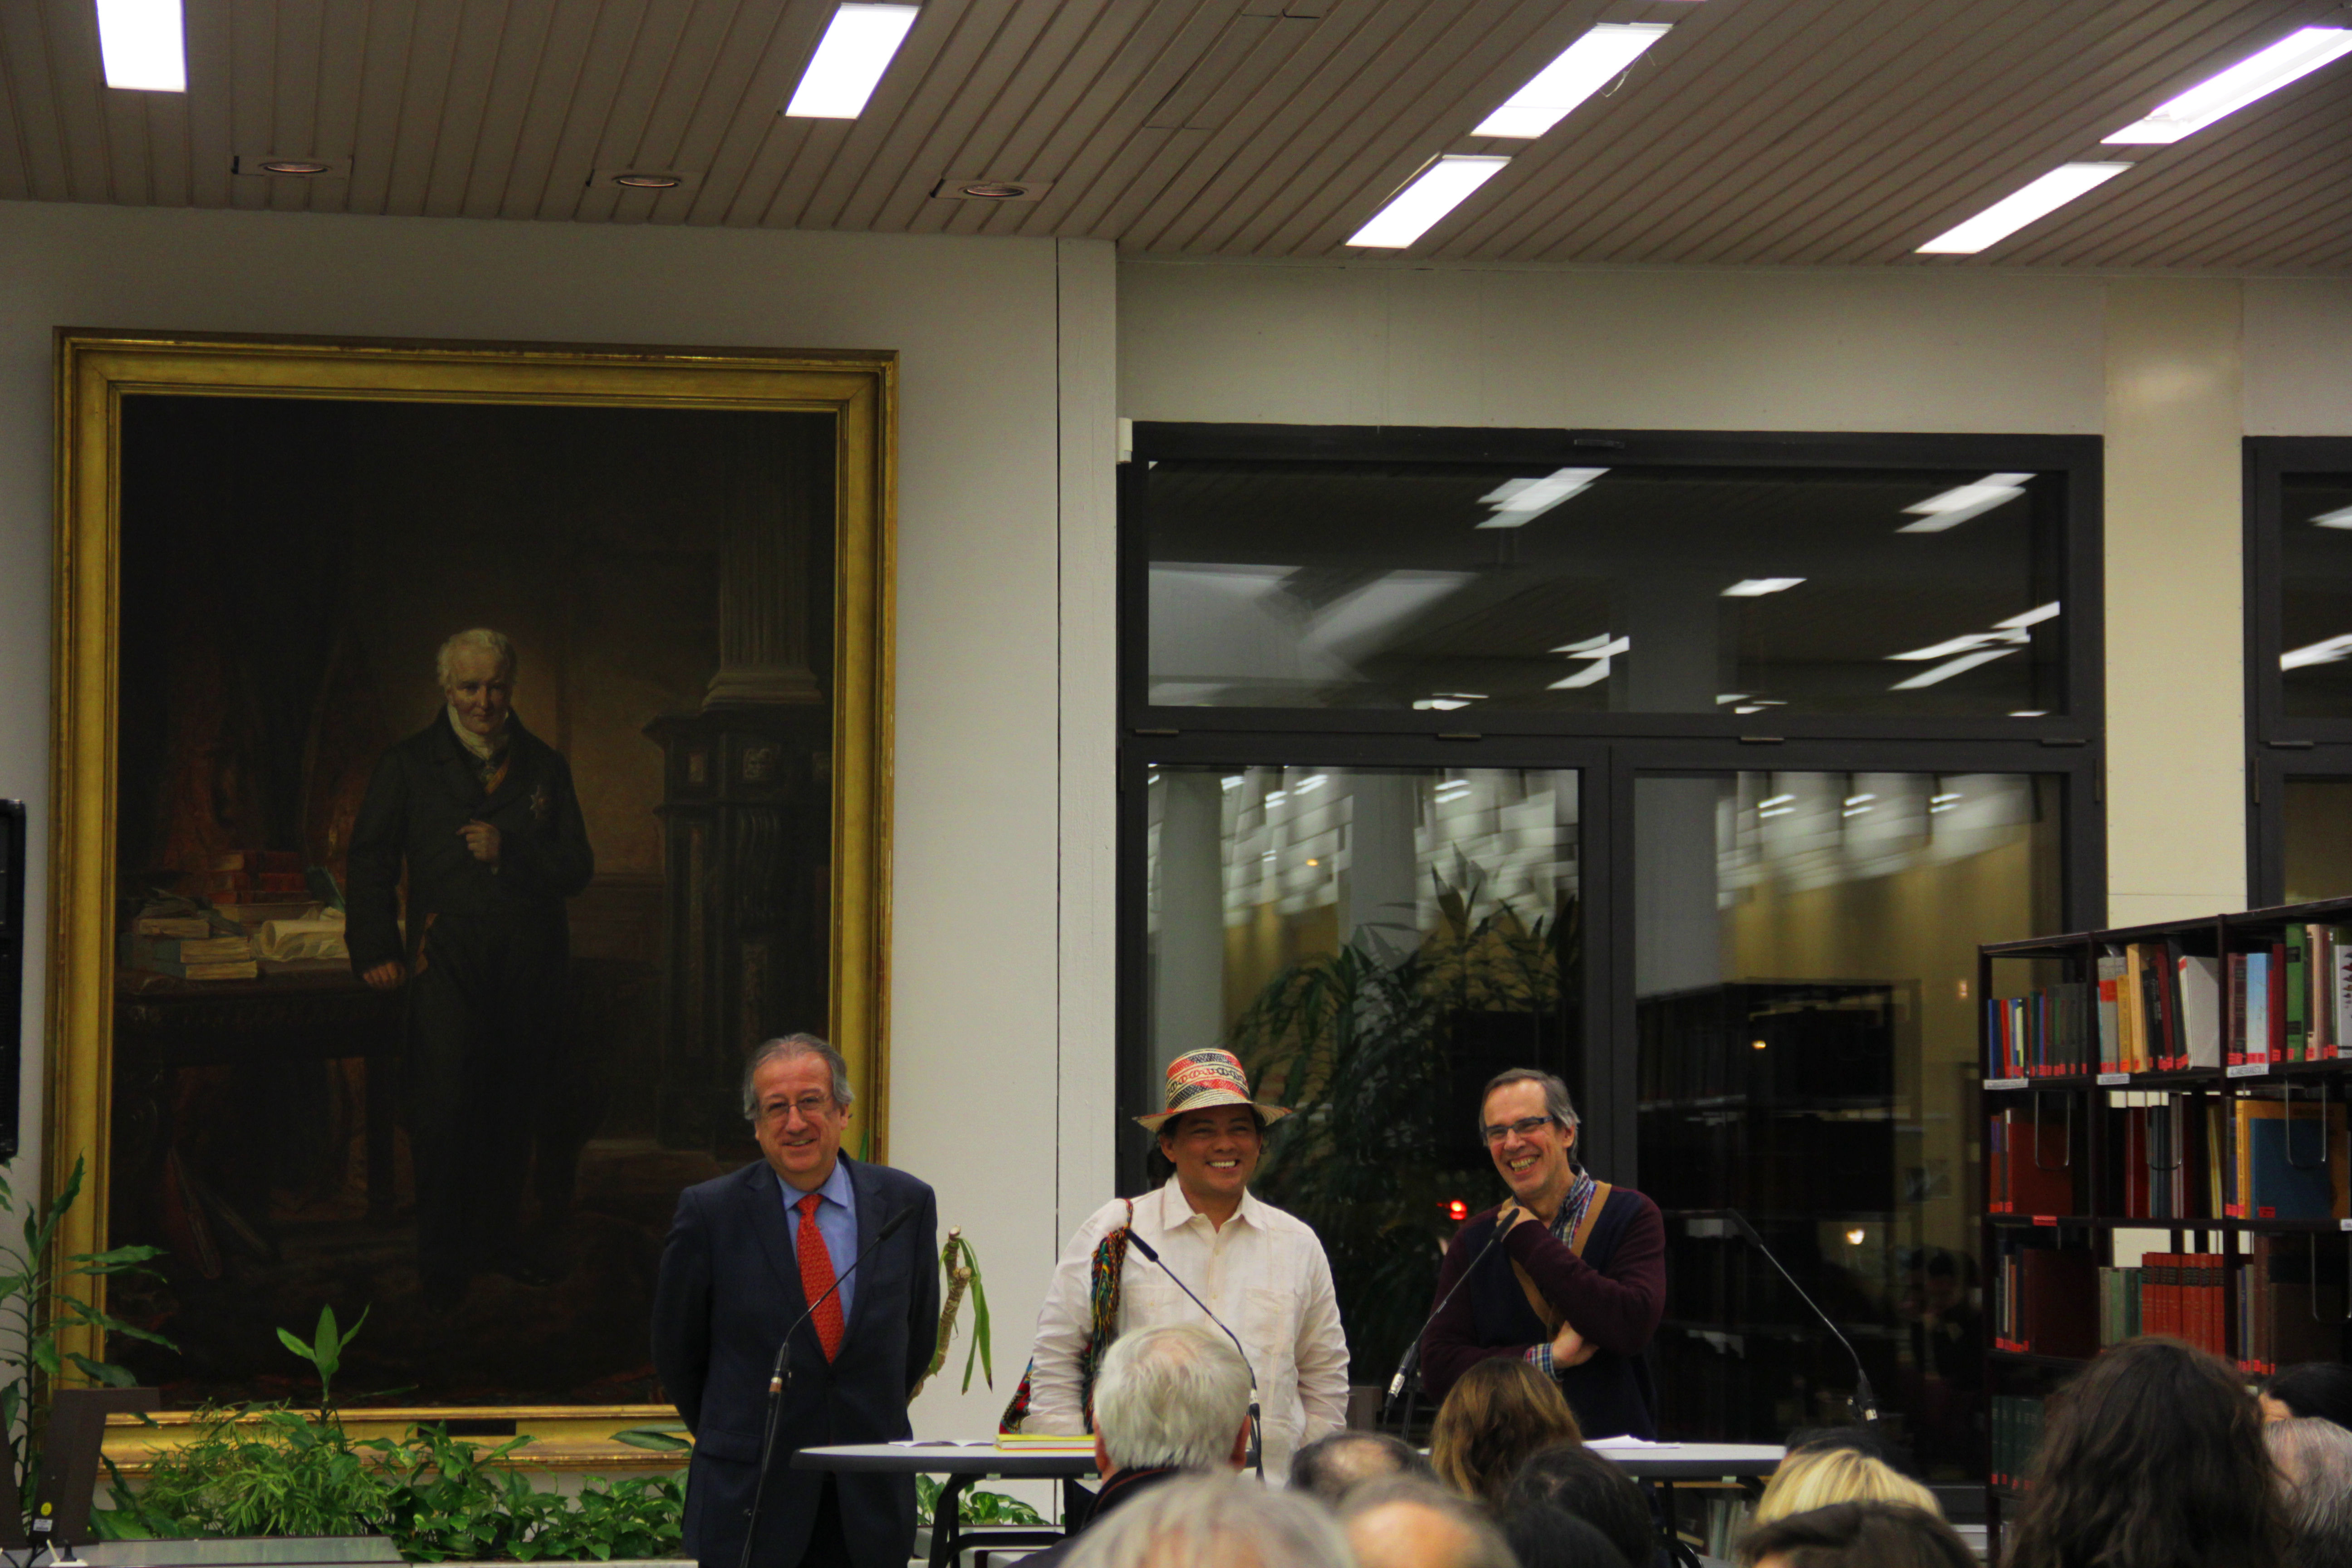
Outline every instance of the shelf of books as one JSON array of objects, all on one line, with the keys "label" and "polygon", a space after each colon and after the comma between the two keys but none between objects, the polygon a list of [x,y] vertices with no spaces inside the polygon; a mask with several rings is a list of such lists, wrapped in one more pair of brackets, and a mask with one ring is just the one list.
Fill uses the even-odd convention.
[{"label": "shelf of books", "polygon": [[1985,1132],[1982,1245],[1990,1345],[1986,1374],[1990,1519],[2024,1483],[2047,1394],[2100,1348],[2145,1332],[2176,1335],[2232,1361],[2251,1380],[2298,1361],[2343,1359],[2352,1318],[2352,1146],[2347,1140],[2347,1095],[2352,1091],[2352,899],[1985,946],[1979,952]]}]

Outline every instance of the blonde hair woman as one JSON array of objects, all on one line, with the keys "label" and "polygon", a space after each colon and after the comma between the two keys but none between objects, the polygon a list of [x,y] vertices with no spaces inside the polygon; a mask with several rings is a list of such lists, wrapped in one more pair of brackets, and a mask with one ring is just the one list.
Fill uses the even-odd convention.
[{"label": "blonde hair woman", "polygon": [[1753,1522],[1759,1524],[1842,1503],[1867,1501],[1906,1504],[1940,1516],[1940,1510],[1932,1492],[1879,1460],[1852,1449],[1830,1448],[1791,1454],[1778,1467],[1757,1506]]}]

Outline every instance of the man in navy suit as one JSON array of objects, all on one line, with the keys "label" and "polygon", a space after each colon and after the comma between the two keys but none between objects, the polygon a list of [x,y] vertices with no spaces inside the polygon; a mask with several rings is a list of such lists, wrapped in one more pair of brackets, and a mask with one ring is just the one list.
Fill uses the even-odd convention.
[{"label": "man in navy suit", "polygon": [[[786,1331],[837,1280],[840,1288],[791,1338],[788,1384],[751,1560],[763,1568],[903,1568],[912,1552],[916,1497],[911,1475],[855,1475],[791,1469],[790,1455],[803,1447],[909,1437],[907,1405],[934,1351],[940,1306],[935,1195],[925,1183],[897,1170],[851,1160],[839,1152],[854,1098],[842,1057],[814,1036],[794,1035],[760,1046],[746,1068],[743,1105],[766,1160],[683,1192],[662,1258],[653,1315],[653,1358],[663,1385],[696,1437],[684,1515],[685,1546],[705,1568],[738,1568],[759,1474],[770,1370]],[[911,1207],[915,1218],[851,1273],[851,1265],[890,1219]]]}]

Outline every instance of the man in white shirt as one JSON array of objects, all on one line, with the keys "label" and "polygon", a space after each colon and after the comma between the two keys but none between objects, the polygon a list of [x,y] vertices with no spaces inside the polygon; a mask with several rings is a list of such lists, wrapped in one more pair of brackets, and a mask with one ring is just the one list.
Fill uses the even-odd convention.
[{"label": "man in white shirt", "polygon": [[[1105,1205],[1082,1226],[1060,1260],[1039,1315],[1025,1407],[1007,1414],[1028,1432],[1078,1433],[1093,1429],[1087,1415],[1093,1372],[1115,1334],[1165,1323],[1207,1321],[1170,1276],[1183,1281],[1240,1341],[1260,1392],[1264,1468],[1271,1477],[1286,1475],[1293,1451],[1344,1424],[1349,1358],[1328,1261],[1318,1237],[1303,1222],[1255,1198],[1246,1188],[1263,1152],[1264,1127],[1289,1110],[1254,1103],[1241,1063],[1226,1051],[1206,1048],[1178,1058],[1168,1069],[1163,1113],[1138,1118],[1175,1167],[1174,1177],[1153,1193]],[[1129,1226],[1165,1261],[1165,1270],[1123,1243]],[[1108,1274],[1108,1295],[1098,1301],[1094,1291],[1098,1262]]]}]

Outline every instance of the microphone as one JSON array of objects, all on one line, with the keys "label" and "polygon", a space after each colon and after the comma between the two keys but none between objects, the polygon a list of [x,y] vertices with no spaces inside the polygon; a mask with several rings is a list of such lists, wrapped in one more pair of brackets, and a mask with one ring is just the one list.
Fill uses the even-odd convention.
[{"label": "microphone", "polygon": [[1248,1409],[1250,1445],[1245,1465],[1255,1469],[1262,1485],[1265,1478],[1261,1436],[1261,1420],[1258,1382],[1245,1350],[1234,1331],[1171,1270],[1150,1244],[1130,1228],[1128,1245],[1158,1267],[1234,1343],[1250,1378],[1250,1399]]},{"label": "microphone", "polygon": [[1505,1227],[1496,1223],[1492,1228],[1488,1238],[1469,1265],[1439,1300],[1409,1343],[1388,1387],[1381,1419],[1386,1419],[1386,1410],[1402,1394],[1418,1362],[1423,1341],[1428,1330],[1501,1237]]},{"label": "microphone", "polygon": [[[800,1327],[810,1321],[818,1307],[835,1294],[850,1275],[909,1221],[918,1210],[911,1205],[888,1218],[871,1241],[787,1330],[778,1347],[768,1388],[762,1447],[753,1500],[746,1513],[746,1536],[738,1568],[750,1568],[757,1527],[776,1438],[782,1394],[790,1380],[789,1347]],[[814,1223],[812,1215],[805,1223]]]},{"label": "microphone", "polygon": [[1829,1315],[1811,1299],[1768,1246],[1750,1222],[1738,1210],[1727,1208],[1717,1211],[1728,1219],[1739,1235],[1769,1261],[1839,1342],[1853,1363],[1857,1379],[1854,1405],[1864,1424],[1877,1423],[1881,1416],[1874,1393],[1859,1354]]}]

